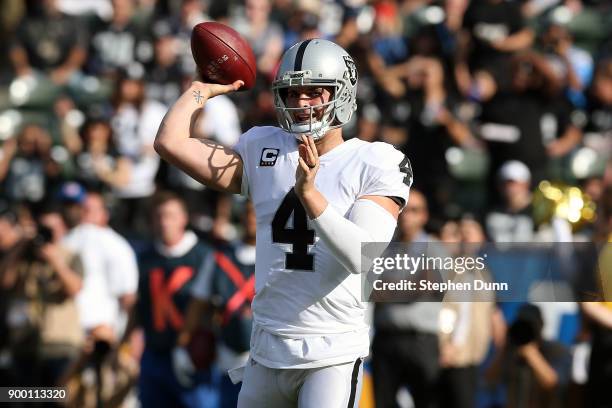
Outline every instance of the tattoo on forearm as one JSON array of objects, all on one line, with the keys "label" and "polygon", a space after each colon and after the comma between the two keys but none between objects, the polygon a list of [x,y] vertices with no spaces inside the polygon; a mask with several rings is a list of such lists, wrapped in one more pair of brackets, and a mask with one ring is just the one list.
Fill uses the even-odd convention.
[{"label": "tattoo on forearm", "polygon": [[195,90],[194,92],[193,90],[193,95],[196,102],[196,103],[201,104],[203,104],[204,97],[201,95],[201,91],[197,90]]}]

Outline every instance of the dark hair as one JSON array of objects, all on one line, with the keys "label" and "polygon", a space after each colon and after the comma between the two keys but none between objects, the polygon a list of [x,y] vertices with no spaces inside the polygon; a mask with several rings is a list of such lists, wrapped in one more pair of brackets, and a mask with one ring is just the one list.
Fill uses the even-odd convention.
[{"label": "dark hair", "polygon": [[79,133],[83,146],[88,146],[90,142],[88,138],[88,133],[94,126],[101,125],[107,127],[110,133],[108,143],[108,151],[112,151],[115,150],[114,140],[113,135],[113,130],[109,120],[103,118],[97,117],[89,117],[81,127]]},{"label": "dark hair", "polygon": [[521,346],[530,342],[541,338],[541,334],[544,324],[543,318],[540,310],[538,306],[531,304],[524,304],[519,310],[516,319],[510,327],[508,331],[508,336],[511,343],[517,346]]},{"label": "dark hair", "polygon": [[0,201],[0,218],[5,220],[8,222],[12,225],[16,225],[18,222],[18,218],[17,213],[13,207],[8,203],[4,201]]},{"label": "dark hair", "polygon": [[141,88],[141,93],[138,99],[135,103],[136,109],[140,112],[142,109],[146,96],[145,82],[144,82],[143,78],[132,76],[127,70],[123,69],[124,70],[119,70],[115,82],[115,88],[111,97],[111,103],[114,109],[118,109],[119,106],[122,101],[122,94],[121,90],[122,86],[125,81],[136,81],[140,84]]},{"label": "dark hair", "polygon": [[171,201],[177,201],[186,213],[189,213],[186,203],[183,198],[173,191],[163,190],[155,193],[151,200],[151,212],[154,211],[163,205]]},{"label": "dark hair", "polygon": [[51,214],[58,214],[63,215],[63,207],[62,203],[57,200],[53,199],[47,199],[35,204],[31,208],[34,218],[39,219],[43,216]]}]

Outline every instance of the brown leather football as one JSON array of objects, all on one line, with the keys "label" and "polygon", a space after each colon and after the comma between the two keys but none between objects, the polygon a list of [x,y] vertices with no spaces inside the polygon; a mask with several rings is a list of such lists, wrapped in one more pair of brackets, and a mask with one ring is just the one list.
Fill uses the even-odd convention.
[{"label": "brown leather football", "polygon": [[246,90],[251,88],[255,85],[256,71],[256,59],[248,42],[237,32],[229,26],[215,22],[204,22],[196,25],[192,31],[191,42],[192,54],[205,82],[221,84],[230,84],[237,80],[244,80],[244,86],[239,90]]}]

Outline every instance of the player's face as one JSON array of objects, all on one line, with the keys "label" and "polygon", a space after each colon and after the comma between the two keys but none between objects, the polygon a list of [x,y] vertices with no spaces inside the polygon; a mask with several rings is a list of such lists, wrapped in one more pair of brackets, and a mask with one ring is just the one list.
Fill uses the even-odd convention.
[{"label": "player's face", "polygon": [[288,108],[306,108],[303,110],[297,110],[292,112],[294,119],[296,123],[306,123],[310,121],[312,116],[313,121],[320,121],[324,115],[325,107],[321,107],[310,110],[311,107],[327,103],[331,97],[331,90],[325,87],[307,86],[302,87],[292,87],[288,89],[285,103]]}]

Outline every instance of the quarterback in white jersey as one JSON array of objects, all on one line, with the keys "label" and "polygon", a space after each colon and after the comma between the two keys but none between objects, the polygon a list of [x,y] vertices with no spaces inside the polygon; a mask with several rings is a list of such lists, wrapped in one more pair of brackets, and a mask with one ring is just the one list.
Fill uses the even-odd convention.
[{"label": "quarterback in white jersey", "polygon": [[284,54],[272,88],[280,127],[256,127],[243,134],[233,150],[206,140],[190,138],[190,125],[208,98],[240,89],[241,80],[229,85],[206,84],[196,80],[168,112],[157,135],[155,146],[162,157],[210,187],[249,196],[253,203],[257,220],[256,261],[256,293],[253,303],[254,326],[251,340],[250,361],[245,368],[238,407],[318,407],[355,406],[359,398],[362,358],[369,354],[368,328],[364,318],[365,305],[361,300],[361,244],[365,242],[389,242],[393,236],[399,212],[408,199],[413,174],[408,159],[389,144],[342,139],[342,126],[348,122],[356,108],[357,72],[353,60],[344,49],[330,41],[315,39],[296,44]]}]

